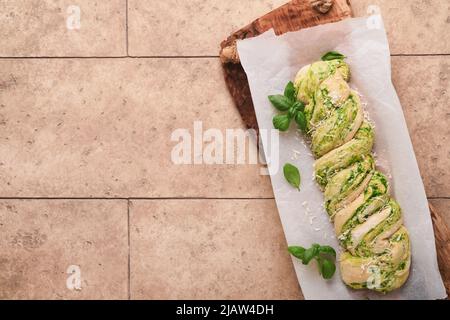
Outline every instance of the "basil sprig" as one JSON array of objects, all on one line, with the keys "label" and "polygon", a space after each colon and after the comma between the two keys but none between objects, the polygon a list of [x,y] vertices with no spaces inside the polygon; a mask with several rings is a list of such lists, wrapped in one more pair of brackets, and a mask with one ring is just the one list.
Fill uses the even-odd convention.
[{"label": "basil sprig", "polygon": [[323,246],[315,243],[311,247],[307,249],[303,247],[299,246],[289,246],[288,251],[295,257],[301,260],[304,265],[308,265],[311,260],[315,259],[318,264],[319,273],[321,274],[324,279],[331,279],[336,271],[335,261],[336,257],[336,252],[332,247],[327,245]]},{"label": "basil sprig", "polygon": [[300,173],[297,167],[289,163],[286,163],[283,168],[284,177],[288,182],[291,185],[297,189],[300,190],[300,182],[301,178],[300,177]]},{"label": "basil sprig", "polygon": [[306,132],[307,123],[306,118],[304,114],[304,110],[305,106],[303,102],[296,100],[296,91],[293,83],[289,81],[284,90],[284,94],[272,95],[268,96],[269,100],[276,109],[282,112],[286,112],[283,114],[279,114],[273,117],[272,121],[275,128],[281,131],[288,131],[290,123],[292,119],[296,122],[299,128],[304,132]]},{"label": "basil sprig", "polygon": [[346,58],[344,55],[336,51],[329,51],[321,57],[322,62],[323,61],[326,61],[338,59],[342,60]]}]

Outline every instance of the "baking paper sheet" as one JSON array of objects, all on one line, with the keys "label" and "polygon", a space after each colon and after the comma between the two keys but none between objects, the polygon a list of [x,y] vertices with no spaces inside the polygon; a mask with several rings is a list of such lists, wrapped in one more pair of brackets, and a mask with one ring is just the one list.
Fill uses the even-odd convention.
[{"label": "baking paper sheet", "polygon": [[[293,257],[293,262],[305,299],[437,299],[447,297],[438,269],[433,230],[425,192],[399,100],[391,81],[390,53],[384,28],[380,15],[367,18],[348,19],[337,23],[323,25],[277,36],[271,30],[260,36],[238,42],[238,52],[249,81],[259,127],[268,130],[272,129],[272,117],[277,113],[267,99],[267,95],[282,93],[287,82],[294,79],[296,73],[303,66],[319,59],[326,52],[336,50],[346,55],[352,73],[350,85],[359,91],[370,118],[375,125],[376,138],[375,147],[378,167],[390,177],[392,195],[402,207],[405,224],[410,234],[412,250],[412,264],[410,277],[403,288],[385,295],[367,291],[358,291],[347,288],[341,280],[338,269],[332,280],[326,281],[321,278],[315,266],[304,266]],[[313,243],[330,244],[335,248],[339,248],[332,226],[323,207],[323,196],[313,179],[313,157],[303,138],[296,130],[296,126],[293,122],[289,131],[280,135],[279,170],[272,171],[271,180],[284,231],[289,245],[309,246]],[[301,192],[288,185],[283,176],[282,165],[287,162],[295,164],[302,173]],[[263,142],[264,151],[270,147]],[[271,158],[268,151],[265,158]]]}]

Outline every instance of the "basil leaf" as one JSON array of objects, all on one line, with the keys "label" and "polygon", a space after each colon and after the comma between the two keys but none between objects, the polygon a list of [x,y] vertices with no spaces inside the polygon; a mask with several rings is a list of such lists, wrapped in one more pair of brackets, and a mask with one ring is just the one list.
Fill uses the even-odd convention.
[{"label": "basil leaf", "polygon": [[319,252],[323,254],[328,254],[334,256],[332,257],[336,257],[336,253],[333,247],[325,245],[327,246],[320,246],[319,248]]},{"label": "basil leaf", "polygon": [[300,129],[304,132],[306,132],[307,126],[307,121],[305,116],[303,112],[299,111],[295,114],[295,118],[294,119]]},{"label": "basil leaf", "polygon": [[299,169],[293,165],[289,163],[286,163],[283,168],[283,171],[285,179],[287,180],[289,184],[298,189],[300,189],[300,181],[301,181]]},{"label": "basil leaf", "polygon": [[281,111],[288,111],[292,104],[293,103],[290,99],[283,95],[271,95],[267,97],[269,100],[275,108]]},{"label": "basil leaf", "polygon": [[347,58],[344,55],[336,51],[330,51],[323,55],[321,58],[322,61],[326,61],[338,59],[342,59]]},{"label": "basil leaf", "polygon": [[335,263],[327,259],[320,259],[322,260],[319,264],[320,273],[321,273],[324,279],[331,279],[333,276],[336,270],[336,268]]},{"label": "basil leaf", "polygon": [[304,258],[304,253],[306,249],[300,246],[289,246],[288,249],[289,253],[293,255],[295,257],[301,260],[305,259]]},{"label": "basil leaf", "polygon": [[288,114],[291,119],[294,118],[295,120],[295,116],[298,111],[298,110],[293,106],[289,109]]},{"label": "basil leaf", "polygon": [[317,247],[312,246],[312,247],[305,250],[304,255],[302,261],[303,264],[306,265],[314,258],[318,255],[318,251]]},{"label": "basil leaf", "polygon": [[302,102],[298,101],[296,101],[290,108],[288,112],[288,113],[290,117],[295,119],[296,114],[299,112],[303,112],[304,110],[304,104]]},{"label": "basil leaf", "polygon": [[304,103],[300,101],[296,101],[293,105],[292,107],[296,109],[298,111],[304,112],[305,106],[305,104]]},{"label": "basil leaf", "polygon": [[286,86],[284,92],[284,96],[288,98],[289,100],[294,101],[295,101],[295,89],[294,85],[292,81],[289,81]]},{"label": "basil leaf", "polygon": [[277,115],[275,116],[274,116],[272,121],[275,128],[281,131],[285,131],[288,130],[291,118],[287,115]]}]

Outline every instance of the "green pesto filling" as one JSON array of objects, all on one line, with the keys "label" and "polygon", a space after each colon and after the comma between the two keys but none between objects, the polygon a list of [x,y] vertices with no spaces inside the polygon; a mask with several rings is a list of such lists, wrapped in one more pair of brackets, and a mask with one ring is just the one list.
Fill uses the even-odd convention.
[{"label": "green pesto filling", "polygon": [[342,107],[337,109],[330,117],[321,122],[320,126],[313,131],[312,136],[312,150],[316,157],[319,157],[336,148],[343,144],[348,135],[352,130],[357,116],[360,111],[360,104],[354,94],[351,94]]},{"label": "green pesto filling", "polygon": [[361,161],[355,163],[349,167],[335,174],[330,180],[325,189],[325,207],[330,216],[333,216],[338,207],[339,204],[361,185],[367,176],[374,168],[374,160],[369,154]]},{"label": "green pesto filling", "polygon": [[365,121],[358,130],[354,138],[345,144],[323,156],[323,157],[317,160],[314,165],[315,169],[315,177],[317,182],[321,187],[325,187],[331,177],[340,170],[346,168],[356,162],[363,160],[365,156],[369,154],[373,145],[374,136],[372,127]]}]

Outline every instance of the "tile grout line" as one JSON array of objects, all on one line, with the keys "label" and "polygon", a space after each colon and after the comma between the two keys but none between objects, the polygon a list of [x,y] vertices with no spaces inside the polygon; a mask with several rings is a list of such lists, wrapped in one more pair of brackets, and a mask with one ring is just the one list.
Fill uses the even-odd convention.
[{"label": "tile grout line", "polygon": [[420,57],[437,56],[450,56],[450,53],[423,53],[411,54],[403,53],[399,53],[397,54],[392,54],[389,56],[394,57]]},{"label": "tile grout line", "polygon": [[0,61],[1,59],[8,60],[17,60],[48,59],[83,59],[81,60],[88,59],[217,59],[220,57],[217,55],[191,55],[181,56],[161,55],[139,56],[126,55],[122,56],[21,56],[0,56]]},{"label": "tile grout line", "polygon": [[[183,56],[177,55],[151,55],[133,56],[128,54],[128,35],[127,37],[127,55],[121,56],[0,56],[0,60],[5,59],[5,60],[10,59],[18,60],[25,59],[23,60],[30,59],[216,59],[220,57],[217,55],[187,55]],[[435,53],[431,54],[391,54],[391,57],[438,57],[443,56],[445,57],[450,56],[450,53]]]},{"label": "tile grout line", "polygon": [[428,200],[450,200],[450,196],[430,196],[432,197],[427,197]]},{"label": "tile grout line", "polygon": [[5,200],[89,200],[96,201],[100,200],[111,201],[128,200],[126,201],[138,200],[136,201],[143,200],[269,200],[276,199],[273,197],[108,197],[47,197],[0,197],[0,201]]},{"label": "tile grout line", "polygon": [[[156,200],[274,200],[276,197],[0,197],[0,201],[5,200],[65,200],[90,200],[94,201],[98,200],[113,201],[126,200],[129,202],[135,200],[135,201]],[[450,196],[428,196],[427,199],[430,200],[450,200]]]},{"label": "tile grout line", "polygon": [[128,291],[128,300],[131,300],[131,252],[130,227],[130,201],[128,198],[127,203],[127,221],[128,241],[128,283],[127,287]]}]

